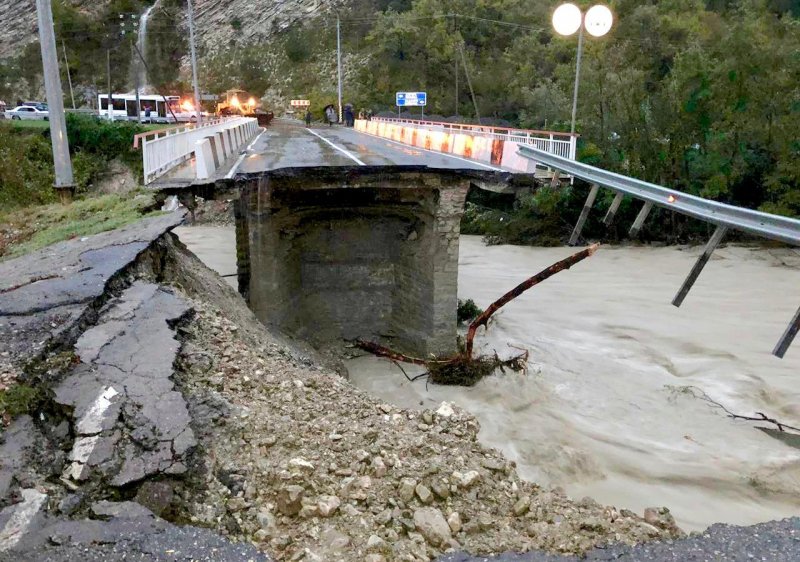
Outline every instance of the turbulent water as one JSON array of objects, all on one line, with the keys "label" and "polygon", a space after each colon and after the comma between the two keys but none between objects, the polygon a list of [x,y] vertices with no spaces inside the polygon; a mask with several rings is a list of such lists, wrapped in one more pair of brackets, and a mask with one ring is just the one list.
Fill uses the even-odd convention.
[{"label": "turbulent water", "polygon": [[[494,376],[469,389],[425,386],[424,382],[409,383],[393,364],[370,357],[355,359],[348,365],[353,383],[388,401],[407,407],[433,407],[447,399],[475,413],[482,425],[481,439],[516,461],[522,476],[543,484],[561,486],[573,497],[590,496],[602,502],[642,512],[645,507],[667,505],[683,528],[694,531],[717,521],[746,524],[800,514],[800,449],[755,428],[758,424],[729,419],[724,412],[701,398],[701,392],[738,414],[760,411],[800,427],[800,345],[796,344],[782,361],[769,354],[800,302],[800,251],[732,247],[719,249],[680,310],[669,305],[699,249],[647,248],[604,248],[595,256],[530,291],[500,311],[488,332],[479,334],[480,346],[506,355],[516,351],[508,345],[530,350],[529,373]],[[473,298],[482,308],[522,280],[572,252],[566,248],[485,247],[478,237],[462,237],[459,284],[460,298]],[[183,231],[181,237],[204,260],[224,274],[235,272],[232,230],[199,227]]]}]

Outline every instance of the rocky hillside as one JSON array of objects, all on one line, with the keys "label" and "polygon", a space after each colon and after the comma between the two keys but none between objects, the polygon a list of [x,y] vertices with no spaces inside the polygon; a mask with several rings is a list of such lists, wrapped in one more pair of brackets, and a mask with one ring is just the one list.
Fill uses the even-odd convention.
[{"label": "rocky hillside", "polygon": [[35,0],[0,0],[0,58],[5,58],[18,54],[25,45],[35,39],[37,31]]},{"label": "rocky hillside", "polygon": [[334,13],[336,9],[348,3],[344,0],[274,0],[270,2],[253,2],[249,0],[195,0],[195,13],[199,43],[206,52],[213,52],[228,46],[235,41],[238,45],[264,41],[274,33],[284,30],[300,20]]},{"label": "rocky hillside", "polygon": [[[273,32],[285,29],[293,23],[320,13],[330,13],[345,4],[344,0],[325,1],[321,0],[275,0],[263,2],[254,2],[247,0],[194,0],[195,12],[199,42],[206,50],[213,51],[219,46],[226,46],[235,40],[238,44],[264,40]],[[35,0],[0,0],[0,59],[19,55],[24,47],[38,38]],[[112,0],[61,0],[67,5],[83,13],[98,16],[119,2]],[[130,3],[119,4],[123,12],[130,11]],[[144,0],[143,5],[152,4]],[[158,4],[164,0],[155,0]]]}]

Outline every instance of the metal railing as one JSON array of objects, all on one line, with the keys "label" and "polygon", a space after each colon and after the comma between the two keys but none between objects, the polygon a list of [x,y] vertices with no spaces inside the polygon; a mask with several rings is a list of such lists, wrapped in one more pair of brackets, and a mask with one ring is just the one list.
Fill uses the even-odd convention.
[{"label": "metal railing", "polygon": [[577,140],[580,135],[564,132],[522,129],[481,125],[419,120],[403,118],[391,118],[373,117],[373,121],[404,125],[453,133],[460,133],[510,141],[529,145],[567,158],[574,159],[576,155]]},{"label": "metal railing", "polygon": [[[716,230],[672,302],[677,308],[681,305],[716,248],[721,242],[729,229],[737,230],[761,237],[793,245],[800,246],[800,220],[756,211],[713,201],[605,170],[527,146],[521,146],[518,154],[541,165],[589,182],[592,186],[589,195],[570,239],[570,245],[576,244],[601,187],[614,191],[616,195],[604,219],[606,226],[611,224],[625,196],[629,196],[645,202],[629,232],[633,236],[637,235],[654,205],[716,225]],[[772,353],[779,357],[783,357],[800,329],[800,311],[798,311]]]},{"label": "metal railing", "polygon": [[[255,120],[241,117],[211,120],[198,126],[191,124],[147,132],[136,136],[134,142],[135,149],[141,146],[143,157],[144,183],[148,184],[182,163],[192,156],[197,148],[197,142],[231,128],[239,127]],[[234,143],[236,149],[242,142]]]}]

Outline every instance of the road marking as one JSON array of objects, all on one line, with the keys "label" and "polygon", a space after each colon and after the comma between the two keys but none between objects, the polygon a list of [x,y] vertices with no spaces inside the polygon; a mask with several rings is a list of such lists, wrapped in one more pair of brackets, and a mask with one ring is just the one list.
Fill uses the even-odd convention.
[{"label": "road marking", "polygon": [[410,148],[448,157],[465,162],[486,168],[493,171],[505,172],[506,170],[482,163],[477,161],[464,158],[447,153],[437,151],[405,144],[394,140],[381,137],[359,131],[355,132],[377,139],[386,141],[402,147]]},{"label": "road marking", "polygon": [[102,432],[105,415],[112,404],[111,400],[120,393],[112,386],[110,386],[99,394],[84,416],[76,423],[76,430],[79,435],[90,435]]},{"label": "road marking", "polygon": [[26,533],[33,519],[40,511],[48,496],[34,489],[22,489],[23,501],[15,506],[12,515],[0,533],[0,552],[7,551],[16,545]]},{"label": "road marking", "polygon": [[361,166],[366,166],[366,164],[360,160],[350,152],[343,148],[338,146],[326,138],[320,135],[309,128],[305,129],[313,135],[319,138],[328,144],[335,149],[341,152],[353,160]]},{"label": "road marking", "polygon": [[237,172],[239,167],[247,155],[247,154],[252,148],[265,131],[266,130],[262,128],[260,133],[254,139],[240,156],[234,165],[225,177],[225,179],[231,179]]}]

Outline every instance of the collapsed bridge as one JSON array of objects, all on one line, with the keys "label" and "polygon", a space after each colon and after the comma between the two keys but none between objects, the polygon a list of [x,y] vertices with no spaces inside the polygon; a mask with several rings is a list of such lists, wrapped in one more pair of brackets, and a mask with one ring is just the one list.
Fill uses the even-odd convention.
[{"label": "collapsed bridge", "polygon": [[[680,305],[728,230],[738,230],[754,236],[800,246],[800,221],[718,203],[575,162],[573,153],[561,155],[563,141],[478,126],[450,130],[446,124],[381,121],[376,128],[357,123],[356,129],[311,129],[284,122],[260,132],[226,174],[228,180],[175,180],[152,185],[166,194],[197,194],[207,198],[231,197],[237,201],[237,234],[240,289],[262,321],[271,322],[309,337],[389,339],[392,344],[417,353],[448,353],[454,347],[459,224],[467,191],[471,188],[514,194],[530,191],[538,182],[582,179],[593,186],[569,243],[576,243],[601,187],[616,192],[604,222],[610,225],[625,196],[644,202],[630,232],[636,237],[654,207],[662,207],[714,225],[717,229],[672,303]],[[800,328],[799,309],[772,353],[783,358]]]}]

